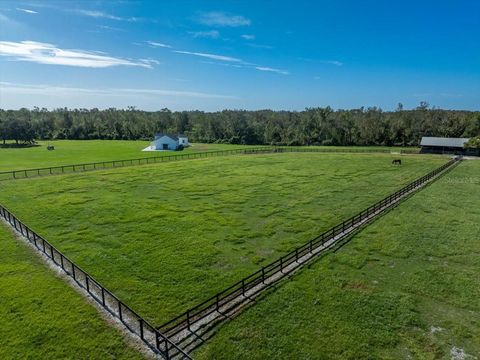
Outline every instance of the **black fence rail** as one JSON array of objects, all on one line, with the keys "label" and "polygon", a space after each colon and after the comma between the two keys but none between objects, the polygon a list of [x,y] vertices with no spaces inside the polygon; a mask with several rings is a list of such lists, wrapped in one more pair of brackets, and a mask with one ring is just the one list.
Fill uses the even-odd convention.
[{"label": "black fence rail", "polygon": [[325,147],[319,148],[308,146],[299,147],[293,146],[275,146],[273,151],[280,152],[308,152],[331,153],[381,153],[388,154],[392,153],[403,154],[417,154],[421,151],[418,149],[414,149],[392,148],[373,148],[363,147],[357,148],[353,147],[349,148],[331,148]]},{"label": "black fence rail", "polygon": [[144,165],[193,159],[241,154],[254,154],[274,152],[308,152],[331,153],[390,153],[394,151],[404,154],[411,153],[418,153],[418,150],[404,149],[386,149],[374,148],[370,149],[366,148],[351,149],[345,148],[326,148],[304,147],[266,146],[248,148],[187,153],[159,156],[155,156],[123,160],[114,160],[108,161],[67,165],[7,171],[0,172],[0,180],[22,179],[43,176],[68,174],[88,171],[112,169],[122,167]]},{"label": "black fence rail", "polygon": [[332,243],[336,237],[356,225],[360,226],[374,214],[379,214],[395,204],[400,199],[455,165],[459,159],[452,159],[443,165],[409,184],[392,194],[379,201],[348,219],[326,231],[317,237],[298,247],[282,257],[251,274],[229,287],[167,322],[157,328],[172,338],[181,332],[189,329],[194,323],[211,315],[221,309],[227,308],[227,312],[231,311],[240,304],[238,297],[247,293],[250,297],[265,289],[257,285],[264,284],[270,278],[287,268],[293,263],[309,253],[312,254],[327,243]]},{"label": "black fence rail", "polygon": [[20,179],[51,175],[57,175],[81,172],[99,170],[111,169],[129,166],[134,166],[193,159],[240,154],[255,154],[268,152],[272,152],[273,147],[267,146],[257,147],[238,149],[185,153],[175,153],[171,155],[145,157],[141,158],[122,160],[115,160],[99,162],[75,164],[71,165],[64,165],[49,167],[26,169],[0,172],[0,180]]},{"label": "black fence rail", "polygon": [[84,270],[63,254],[46,240],[23,223],[9,211],[4,207],[0,205],[0,217],[4,218],[9,224],[55,264],[60,268],[69,276],[109,313],[120,320],[125,327],[131,332],[136,335],[151,349],[166,359],[191,359],[191,357],[172,341],[114,295]]}]

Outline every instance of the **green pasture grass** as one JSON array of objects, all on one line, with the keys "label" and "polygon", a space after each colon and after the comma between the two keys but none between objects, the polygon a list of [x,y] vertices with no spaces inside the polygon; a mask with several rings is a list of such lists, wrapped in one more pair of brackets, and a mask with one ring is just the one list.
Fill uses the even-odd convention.
[{"label": "green pasture grass", "polygon": [[9,359],[142,359],[141,354],[127,344],[121,333],[107,324],[93,307],[87,303],[85,299],[66,284],[64,280],[57,277],[37,256],[34,251],[14,238],[12,233],[4,225],[0,223],[0,359]]},{"label": "green pasture grass", "polygon": [[[246,146],[239,145],[217,144],[194,144],[182,151],[178,152],[165,151],[145,152],[140,151],[151,144],[147,141],[98,140],[58,140],[54,141],[39,141],[37,146],[22,148],[4,148],[0,147],[0,171],[18,170],[36,168],[106,161],[117,160],[124,160],[157,156],[219,150],[224,150],[241,148]],[[54,145],[55,150],[49,151],[46,149],[48,144]]]},{"label": "green pasture grass", "polygon": [[415,195],[353,237],[350,242],[335,253],[330,253],[258,300],[256,304],[220,328],[215,336],[193,354],[196,359],[452,359],[477,359],[480,352],[480,161],[466,161],[439,180]]},{"label": "green pasture grass", "polygon": [[286,153],[282,154],[244,155],[203,159],[60,176],[3,182],[0,201],[25,222],[89,272],[130,306],[156,324],[160,324],[266,264],[415,179],[446,162],[446,157],[406,155],[402,166],[391,166],[391,154],[355,154]]},{"label": "green pasture grass", "polygon": [[[147,152],[140,151],[149,145],[149,141],[96,140],[56,140],[54,141],[38,141],[37,146],[22,148],[4,148],[0,146],[0,171],[7,171],[76,164],[118,160],[124,160],[157,156],[166,156],[174,154],[180,154],[209,151],[224,150],[228,150],[252,147],[244,145],[216,144],[194,144],[180,152],[163,151]],[[314,148],[322,148],[332,150],[349,150],[353,149],[358,150],[387,150],[390,148],[382,147],[311,147]],[[48,144],[54,145],[55,150],[49,151],[46,149]],[[394,149],[391,151],[399,151],[399,149]]]}]

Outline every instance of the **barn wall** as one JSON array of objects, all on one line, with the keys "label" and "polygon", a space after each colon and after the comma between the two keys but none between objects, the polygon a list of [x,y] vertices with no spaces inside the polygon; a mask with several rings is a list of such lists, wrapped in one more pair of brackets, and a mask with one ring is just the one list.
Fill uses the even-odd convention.
[{"label": "barn wall", "polygon": [[184,137],[179,137],[179,144],[183,145],[184,147],[189,146],[188,138]]},{"label": "barn wall", "polygon": [[178,146],[178,142],[174,140],[167,136],[164,136],[160,138],[155,140],[154,140],[153,144],[154,144],[156,150],[163,150],[163,144],[168,144],[168,150],[176,150],[177,146]]}]

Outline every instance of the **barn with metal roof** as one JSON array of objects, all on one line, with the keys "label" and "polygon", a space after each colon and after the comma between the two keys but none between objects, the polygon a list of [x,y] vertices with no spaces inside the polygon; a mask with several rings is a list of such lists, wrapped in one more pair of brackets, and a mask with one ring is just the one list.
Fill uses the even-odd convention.
[{"label": "barn with metal roof", "polygon": [[442,153],[462,154],[465,152],[464,143],[468,142],[469,138],[455,138],[433,137],[423,137],[420,144],[422,153],[437,153],[444,154]]}]

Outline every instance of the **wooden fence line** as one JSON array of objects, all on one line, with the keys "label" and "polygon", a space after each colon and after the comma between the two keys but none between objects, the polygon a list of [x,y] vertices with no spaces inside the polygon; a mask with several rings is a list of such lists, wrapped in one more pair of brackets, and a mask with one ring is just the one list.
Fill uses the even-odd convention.
[{"label": "wooden fence line", "polygon": [[156,328],[173,338],[181,332],[190,329],[193,323],[209,316],[215,312],[220,308],[230,303],[232,304],[231,310],[240,303],[235,302],[239,296],[254,288],[261,283],[265,283],[266,279],[284,269],[294,262],[296,262],[308,253],[312,254],[316,249],[323,246],[340,234],[344,233],[346,229],[351,228],[363,222],[372,215],[396,202],[410,192],[428,182],[433,178],[447,170],[460,160],[455,158],[402,188],[394,193],[377,202],[348,219],[326,231],[308,242],[294,249],[290,252],[253,273],[245,277],[234,284],[212,296],[206,300]]},{"label": "wooden fence line", "polygon": [[4,206],[0,205],[0,216],[13,228],[33,245],[55,265],[71,278],[111,315],[119,319],[128,330],[139,337],[152,350],[168,360],[176,358],[183,359],[191,359],[191,357],[165,335],[118,298],[98,281],[71,260],[46,240],[27,226],[8,210]]},{"label": "wooden fence line", "polygon": [[[273,152],[309,152],[332,153],[390,153],[392,149],[357,149],[353,148],[349,149],[334,149],[324,148],[302,147],[270,146],[262,146],[242,149],[222,150],[210,151],[191,153],[186,153],[161,156],[156,156],[122,160],[115,160],[99,162],[84,163],[37,168],[6,171],[0,172],[0,181],[6,180],[32,178],[34,177],[78,173],[88,171],[113,169],[122,167],[143,165],[192,159],[220,156],[240,154],[255,154]],[[418,153],[418,151],[412,150],[400,149],[399,152],[403,154]]]}]

